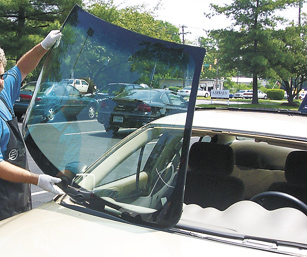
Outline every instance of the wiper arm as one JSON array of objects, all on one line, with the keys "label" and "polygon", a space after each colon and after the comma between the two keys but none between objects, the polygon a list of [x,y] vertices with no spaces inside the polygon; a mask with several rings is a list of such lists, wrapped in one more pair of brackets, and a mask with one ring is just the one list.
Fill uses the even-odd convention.
[{"label": "wiper arm", "polygon": [[92,192],[84,189],[82,188],[76,188],[69,185],[68,184],[66,191],[67,195],[69,195],[73,201],[79,204],[94,210],[100,211],[104,211],[106,206],[110,207],[119,211],[120,207],[105,200],[97,196]]},{"label": "wiper arm", "polygon": [[[130,210],[124,206],[112,203],[99,197],[92,192],[84,189],[85,188],[76,188],[72,186],[68,185],[66,189],[66,193],[70,198],[72,202],[85,207],[91,210],[106,214],[120,219],[123,221],[141,224],[142,223],[142,219],[137,211]],[[150,212],[145,215],[152,215],[152,212]],[[106,206],[109,207],[110,208],[106,208]]]},{"label": "wiper arm", "polygon": [[238,245],[243,245],[250,248],[259,249],[265,250],[273,252],[284,253],[295,256],[306,256],[307,248],[306,244],[285,241],[274,239],[263,238],[259,237],[249,236],[233,232],[228,232],[211,229],[204,228],[200,228],[192,225],[187,225],[179,223],[175,228],[171,229],[172,231],[210,240]]}]

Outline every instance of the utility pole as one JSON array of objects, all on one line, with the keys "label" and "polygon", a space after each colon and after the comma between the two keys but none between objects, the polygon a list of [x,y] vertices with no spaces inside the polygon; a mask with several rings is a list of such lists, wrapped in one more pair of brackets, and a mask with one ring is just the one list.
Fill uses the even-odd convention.
[{"label": "utility pole", "polygon": [[[184,34],[185,36],[185,34],[189,34],[191,32],[186,32],[183,30],[187,27],[184,25],[182,25],[181,28],[182,32],[179,33],[179,35],[182,35],[182,43],[185,44]],[[183,74],[183,87],[187,86],[186,85],[186,78],[185,80],[186,76],[186,70],[184,67]]]},{"label": "utility pole", "polygon": [[181,33],[180,31],[179,35],[182,35],[182,43],[185,44],[185,40],[184,36],[185,34],[189,34],[192,32],[185,32],[184,29],[187,28],[185,25],[182,25],[181,28]]}]

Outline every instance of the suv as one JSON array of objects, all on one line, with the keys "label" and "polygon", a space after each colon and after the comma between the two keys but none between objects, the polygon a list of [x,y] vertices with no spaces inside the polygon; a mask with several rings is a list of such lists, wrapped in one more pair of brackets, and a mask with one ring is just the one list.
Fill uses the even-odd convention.
[{"label": "suv", "polygon": [[63,82],[69,85],[71,85],[77,89],[82,93],[87,93],[89,88],[89,83],[86,81],[82,79],[64,79],[60,82]]}]

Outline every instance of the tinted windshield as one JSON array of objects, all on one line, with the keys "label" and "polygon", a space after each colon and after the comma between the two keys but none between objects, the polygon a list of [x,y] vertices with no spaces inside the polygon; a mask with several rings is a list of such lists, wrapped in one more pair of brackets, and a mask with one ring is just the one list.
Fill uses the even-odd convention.
[{"label": "tinted windshield", "polygon": [[[165,132],[153,129],[139,137],[133,144],[129,143],[125,146],[120,140],[142,126],[161,117],[189,110],[193,114],[200,71],[205,51],[199,48],[166,42],[144,36],[125,30],[94,17],[76,6],[72,11],[62,28],[62,39],[51,51],[45,63],[25,120],[24,132],[28,148],[33,158],[42,170],[50,175],[62,177],[64,181],[62,186],[66,191],[67,183],[88,190],[104,200],[108,197],[109,201],[119,204],[128,203],[132,206],[140,206],[151,209],[151,213],[161,212],[171,198],[178,178],[179,160],[183,159],[183,170],[186,164],[186,152],[182,151],[185,140],[188,145],[189,136],[183,127],[173,130],[170,126]],[[154,105],[150,103],[121,104],[110,97],[99,101],[99,95],[83,94],[66,95],[68,85],[64,82],[73,79],[82,79],[88,82],[89,88],[94,84],[100,92],[109,87],[111,92],[124,90],[128,93],[136,85],[147,85],[151,88],[163,88],[162,83],[167,78],[181,80],[184,85],[195,86],[194,99],[190,98],[189,106],[175,95],[166,97]],[[115,183],[120,180],[120,185],[126,181],[129,189],[123,189],[123,193],[118,194],[104,188],[107,183]],[[161,151],[169,151],[168,159],[162,160],[157,166],[157,159]],[[118,143],[126,150],[118,150],[115,155],[110,154],[111,148]],[[148,99],[147,91],[137,91],[139,101]],[[164,184],[169,190],[166,196],[156,194]],[[177,200],[182,202],[183,174],[181,180],[181,192],[177,193]],[[84,92],[80,85],[75,84],[75,91]],[[191,116],[186,126],[191,126]],[[157,179],[165,174],[167,178]],[[96,160],[104,160],[100,165]],[[45,96],[40,95],[45,90]],[[176,137],[169,137],[172,133]],[[177,218],[180,214],[179,208]]]}]

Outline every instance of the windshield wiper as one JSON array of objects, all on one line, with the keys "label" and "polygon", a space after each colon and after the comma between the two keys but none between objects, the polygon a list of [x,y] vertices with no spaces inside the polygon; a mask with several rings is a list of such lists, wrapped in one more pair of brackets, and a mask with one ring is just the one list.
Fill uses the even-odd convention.
[{"label": "windshield wiper", "polygon": [[[307,246],[306,244],[285,241],[274,239],[255,237],[241,234],[233,232],[224,232],[216,230],[210,229],[201,228],[191,225],[187,225],[178,223],[171,231],[197,237],[199,238],[238,245],[243,245],[247,247],[256,249],[269,251],[274,252],[283,253],[294,256],[306,256]],[[304,253],[300,253],[301,250]]]},{"label": "windshield wiper", "polygon": [[100,212],[105,211],[105,206],[111,207],[112,208],[116,210],[120,210],[120,207],[105,200],[97,196],[92,192],[84,189],[82,188],[78,188],[68,185],[65,191],[66,191],[67,195],[76,203],[86,207]]}]

